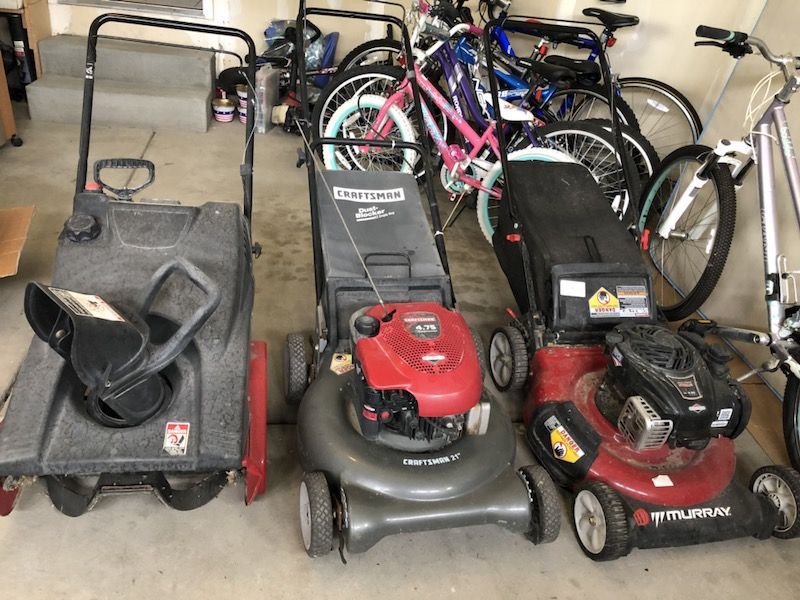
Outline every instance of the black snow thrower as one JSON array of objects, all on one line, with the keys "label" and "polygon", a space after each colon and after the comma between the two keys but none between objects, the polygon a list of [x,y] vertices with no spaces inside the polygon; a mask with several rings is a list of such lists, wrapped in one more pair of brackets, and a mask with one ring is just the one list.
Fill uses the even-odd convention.
[{"label": "black snow thrower", "polygon": [[[253,92],[249,93],[245,159],[241,170],[244,187],[243,209],[235,203],[208,202],[199,206],[132,202],[135,194],[154,181],[155,167],[149,160],[122,158],[97,160],[92,182],[87,176],[98,32],[108,22],[236,37],[248,45],[251,66],[256,55],[252,38],[237,29],[107,13],[94,20],[89,30],[79,160],[73,210],[60,233],[51,284],[29,283],[25,295],[25,313],[36,336],[21,367],[0,426],[0,515],[10,513],[24,483],[38,476],[45,480],[53,505],[69,516],[82,515],[101,495],[149,491],[173,508],[186,511],[202,505],[219,493],[238,471],[246,471],[246,502],[264,492],[266,439],[266,344],[250,340],[250,317],[253,301],[251,224],[253,144]],[[138,186],[115,188],[103,182],[103,174],[115,169],[144,170],[148,177]],[[247,73],[252,83],[255,68]]]}]

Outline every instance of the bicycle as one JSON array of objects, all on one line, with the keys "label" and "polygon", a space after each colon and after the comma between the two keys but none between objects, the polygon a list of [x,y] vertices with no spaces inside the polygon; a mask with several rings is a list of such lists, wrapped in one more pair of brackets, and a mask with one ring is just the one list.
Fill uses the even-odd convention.
[{"label": "bicycle", "polygon": [[[600,45],[586,36],[574,36],[570,34],[550,34],[535,47],[533,55],[537,60],[574,69],[581,74],[583,81],[571,90],[545,89],[542,93],[542,105],[563,120],[582,119],[600,116],[608,118],[608,102],[603,93],[596,85],[599,78],[598,56],[616,44],[615,32],[620,28],[635,26],[640,22],[637,17],[589,7],[582,11],[583,15],[597,19],[604,25],[599,37]],[[644,77],[623,77],[614,80],[618,111],[624,123],[637,128],[655,147],[661,158],[677,147],[698,139],[702,131],[702,121],[690,101],[676,89],[661,81]],[[511,0],[480,0],[480,13],[485,23],[487,10],[490,16],[501,19],[507,16]],[[494,27],[491,33],[499,51],[494,58],[515,57],[514,51],[506,33],[502,28]],[[555,49],[562,42],[590,52],[584,61],[547,53],[550,47]],[[501,82],[511,89],[505,92],[506,99],[513,100],[515,96],[513,90],[524,93],[513,81],[501,77]]]},{"label": "bicycle", "polygon": [[[658,302],[668,319],[675,320],[688,316],[700,307],[714,289],[724,268],[735,227],[736,188],[755,164],[758,175],[768,333],[720,326],[708,321],[692,321],[689,327],[709,329],[725,338],[768,347],[772,356],[762,367],[747,374],[742,379],[758,372],[782,370],[788,377],[783,404],[784,437],[793,467],[800,468],[800,299],[797,286],[798,271],[789,269],[787,257],[779,251],[777,208],[772,142],[779,143],[787,180],[800,227],[800,173],[784,108],[800,86],[800,61],[794,55],[774,55],[763,40],[741,33],[699,25],[696,36],[716,41],[700,41],[697,45],[718,47],[737,59],[757,50],[768,63],[779,66],[779,71],[762,79],[754,91],[778,73],[783,74],[784,84],[768,104],[743,141],[722,140],[713,148],[693,145],[675,151],[667,157],[643,194],[638,225],[643,246],[660,280],[656,288]],[[676,260],[685,252],[683,261]]]}]

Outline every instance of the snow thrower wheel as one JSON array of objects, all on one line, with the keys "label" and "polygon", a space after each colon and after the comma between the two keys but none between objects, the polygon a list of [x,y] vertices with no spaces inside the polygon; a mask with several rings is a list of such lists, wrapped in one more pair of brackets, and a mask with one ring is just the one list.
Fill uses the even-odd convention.
[{"label": "snow thrower wheel", "polygon": [[528,489],[531,505],[531,527],[525,536],[536,545],[554,542],[559,535],[561,524],[561,513],[558,490],[547,472],[543,467],[536,465],[529,465],[520,468],[518,472],[525,482]]},{"label": "snow thrower wheel", "polygon": [[526,342],[521,332],[515,326],[507,326],[496,329],[493,333],[490,341],[489,360],[490,372],[493,382],[499,391],[516,391],[521,389],[527,380],[529,368],[529,361]]},{"label": "snow thrower wheel", "polygon": [[798,518],[798,506],[800,502],[800,473],[789,467],[777,465],[770,465],[758,469],[751,478],[750,487],[754,493],[764,495],[779,509],[779,522],[773,531],[773,536],[782,539],[791,539],[797,537],[800,533],[800,518]]},{"label": "snow thrower wheel", "polygon": [[485,378],[487,368],[485,348],[481,337],[475,329],[471,328],[470,330],[475,346],[477,354],[481,377],[481,383]]},{"label": "snow thrower wheel", "polygon": [[333,544],[333,512],[331,495],[325,475],[321,472],[316,471],[305,474],[300,486],[300,519],[303,544],[308,555],[313,558],[324,556],[332,550]]},{"label": "snow thrower wheel", "polygon": [[305,340],[303,334],[293,333],[287,335],[284,347],[284,397],[287,404],[296,405],[300,402],[306,390],[308,383],[308,366],[306,361]]},{"label": "snow thrower wheel", "polygon": [[610,561],[626,556],[630,551],[630,531],[627,513],[621,497],[609,485],[595,480],[583,486],[575,497],[573,507],[574,524],[579,543],[584,553],[595,561]]}]

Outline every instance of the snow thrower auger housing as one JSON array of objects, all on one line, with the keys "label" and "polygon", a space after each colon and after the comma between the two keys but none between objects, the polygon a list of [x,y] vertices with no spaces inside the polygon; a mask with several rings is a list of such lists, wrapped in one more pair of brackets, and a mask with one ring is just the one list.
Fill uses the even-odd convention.
[{"label": "snow thrower auger housing", "polygon": [[[17,376],[0,429],[0,514],[10,513],[23,483],[35,477],[45,478],[52,503],[66,515],[77,516],[90,509],[101,495],[143,491],[155,493],[165,504],[182,511],[198,507],[217,495],[238,471],[246,472],[245,495],[248,503],[264,491],[266,436],[266,344],[250,340],[250,317],[253,304],[252,243],[250,238],[252,143],[247,126],[243,209],[237,203],[207,202],[199,206],[133,202],[133,195],[155,179],[154,163],[140,159],[103,159],[94,164],[94,182],[86,183],[92,98],[97,31],[104,23],[115,22],[234,36],[248,43],[252,62],[255,52],[251,38],[239,30],[109,13],[97,18],[90,27],[86,82],[77,185],[72,211],[59,237],[51,284],[29,283],[25,293],[25,313],[36,336]],[[116,189],[103,183],[102,176],[109,169],[145,170],[148,179],[138,187]]]}]

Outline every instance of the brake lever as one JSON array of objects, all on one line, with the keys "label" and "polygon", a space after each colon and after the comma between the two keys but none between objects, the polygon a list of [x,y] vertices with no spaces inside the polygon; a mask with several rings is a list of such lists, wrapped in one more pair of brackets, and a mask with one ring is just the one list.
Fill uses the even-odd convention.
[{"label": "brake lever", "polygon": [[710,46],[717,47],[737,59],[741,58],[747,54],[753,53],[753,49],[749,44],[743,43],[736,43],[728,42],[724,43],[712,41],[699,41],[694,42],[694,46]]}]

